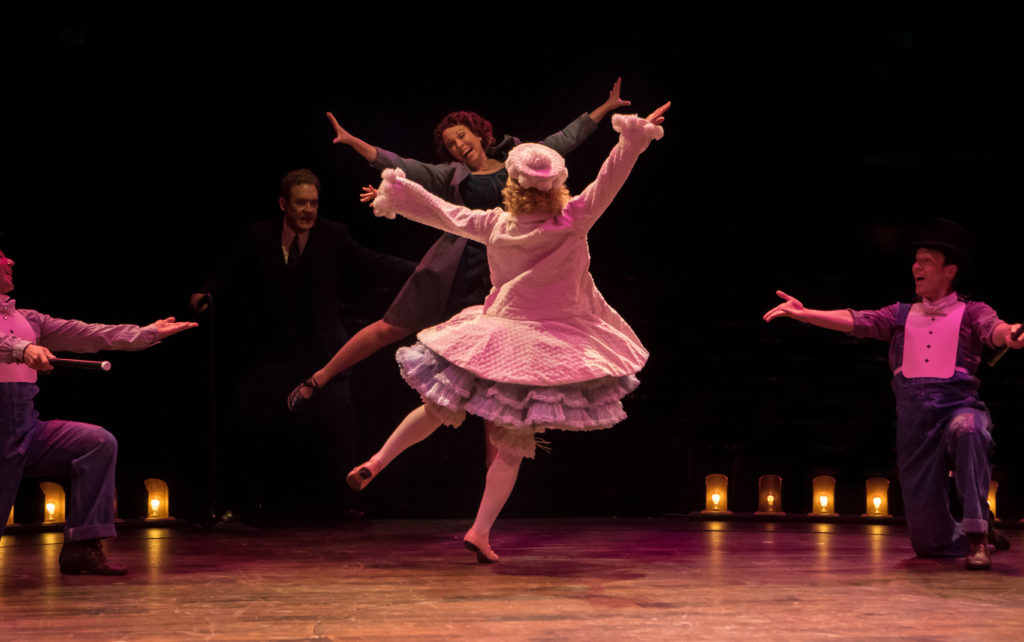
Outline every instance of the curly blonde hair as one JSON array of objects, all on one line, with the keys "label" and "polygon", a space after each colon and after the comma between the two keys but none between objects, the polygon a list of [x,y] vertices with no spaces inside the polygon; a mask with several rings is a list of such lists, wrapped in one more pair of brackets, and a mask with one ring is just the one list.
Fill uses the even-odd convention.
[{"label": "curly blonde hair", "polygon": [[535,213],[548,214],[552,216],[561,212],[570,198],[570,194],[564,184],[552,190],[544,191],[532,188],[525,188],[510,178],[502,191],[503,201],[505,210],[513,214],[524,213]]}]

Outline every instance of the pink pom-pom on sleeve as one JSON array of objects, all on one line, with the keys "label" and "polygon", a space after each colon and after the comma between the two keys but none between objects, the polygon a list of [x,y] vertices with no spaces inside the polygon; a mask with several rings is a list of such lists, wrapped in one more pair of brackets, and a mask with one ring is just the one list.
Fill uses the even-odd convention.
[{"label": "pink pom-pom on sleeve", "polygon": [[637,132],[641,133],[645,138],[659,140],[664,136],[664,129],[660,125],[656,125],[636,115],[622,114],[613,114],[612,119],[612,125],[614,130],[625,135]]},{"label": "pink pom-pom on sleeve", "polygon": [[382,173],[382,181],[379,187],[377,196],[373,202],[373,208],[375,216],[390,219],[395,219],[397,210],[392,204],[394,198],[394,193],[401,188],[399,179],[405,179],[405,172],[400,168],[387,168]]}]

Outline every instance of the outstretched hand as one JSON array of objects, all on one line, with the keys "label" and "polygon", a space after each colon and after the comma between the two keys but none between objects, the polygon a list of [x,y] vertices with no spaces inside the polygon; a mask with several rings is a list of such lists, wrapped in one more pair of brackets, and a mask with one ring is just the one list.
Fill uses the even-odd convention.
[{"label": "outstretched hand", "polygon": [[336,135],[332,142],[336,144],[351,144],[354,138],[354,137],[345,130],[338,122],[331,112],[325,112],[331,124],[335,131]]},{"label": "outstretched hand", "polygon": [[617,78],[606,100],[589,114],[591,120],[596,124],[600,122],[607,114],[622,107],[629,106],[632,102],[621,98],[621,78]]},{"label": "outstretched hand", "polygon": [[671,101],[664,104],[647,116],[646,120],[656,125],[660,125],[665,121],[664,115],[671,106]]},{"label": "outstretched hand", "polygon": [[372,202],[374,201],[377,196],[378,190],[371,185],[368,185],[363,187],[359,198],[360,202],[366,203],[372,206]]},{"label": "outstretched hand", "polygon": [[174,317],[169,317],[164,319],[160,319],[151,324],[156,328],[158,335],[158,339],[160,340],[188,329],[198,327],[197,322],[177,322]]},{"label": "outstretched hand", "polygon": [[765,313],[763,317],[764,321],[769,322],[778,317],[785,316],[793,318],[797,318],[805,309],[804,305],[797,299],[780,290],[775,293],[785,301]]},{"label": "outstretched hand", "polygon": [[628,106],[631,104],[632,101],[621,99],[621,84],[622,80],[620,76],[616,80],[605,103],[609,110],[613,110]]}]

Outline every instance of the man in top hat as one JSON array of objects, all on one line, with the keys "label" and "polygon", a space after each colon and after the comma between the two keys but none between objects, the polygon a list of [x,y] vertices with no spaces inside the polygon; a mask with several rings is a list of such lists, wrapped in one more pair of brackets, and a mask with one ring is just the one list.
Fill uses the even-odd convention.
[{"label": "man in top hat", "polygon": [[[991,567],[989,548],[990,518],[987,499],[991,474],[991,416],[978,394],[979,380],[976,375],[984,347],[1021,349],[1024,337],[1012,338],[1021,325],[1002,322],[992,308],[984,303],[964,300],[954,291],[958,277],[968,263],[969,247],[967,232],[950,221],[936,221],[915,241],[915,259],[912,266],[917,302],[897,303],[879,310],[817,310],[804,307],[799,300],[781,291],[776,293],[786,301],[764,314],[765,322],[783,316],[824,328],[889,341],[889,364],[894,374],[892,385],[897,401],[897,459],[909,534],[916,553],[923,557],[966,557],[967,570],[984,570]],[[950,513],[948,490],[949,469],[955,470],[956,489],[963,509],[963,519],[958,523]],[[1003,536],[991,530],[993,542],[999,549],[1010,546]]]}]

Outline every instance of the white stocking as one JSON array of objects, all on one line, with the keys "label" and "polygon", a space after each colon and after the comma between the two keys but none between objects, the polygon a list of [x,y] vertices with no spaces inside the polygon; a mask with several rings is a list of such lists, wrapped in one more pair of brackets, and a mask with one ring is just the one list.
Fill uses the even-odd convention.
[{"label": "white stocking", "polygon": [[496,455],[487,472],[485,489],[481,501],[474,523],[470,530],[487,542],[491,528],[505,504],[515,484],[522,459],[521,455],[510,453],[506,450],[499,448]]},{"label": "white stocking", "polygon": [[396,428],[379,451],[370,459],[377,467],[375,474],[389,464],[392,460],[409,447],[423,440],[435,431],[441,424],[441,420],[428,413],[425,406],[420,406],[411,412]]}]

